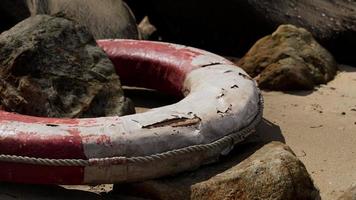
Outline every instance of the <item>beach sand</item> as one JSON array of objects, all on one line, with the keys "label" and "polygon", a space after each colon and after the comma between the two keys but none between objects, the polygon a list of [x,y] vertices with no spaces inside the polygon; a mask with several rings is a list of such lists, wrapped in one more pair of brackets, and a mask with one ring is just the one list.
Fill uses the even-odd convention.
[{"label": "beach sand", "polygon": [[[340,71],[334,80],[325,85],[321,86],[314,91],[292,92],[288,93],[276,92],[263,92],[265,100],[264,118],[268,120],[279,127],[286,142],[293,150],[299,158],[305,165],[315,182],[321,193],[322,199],[331,200],[337,197],[353,183],[356,183],[356,68],[345,66],[341,66]],[[259,130],[262,135],[264,130]]]}]

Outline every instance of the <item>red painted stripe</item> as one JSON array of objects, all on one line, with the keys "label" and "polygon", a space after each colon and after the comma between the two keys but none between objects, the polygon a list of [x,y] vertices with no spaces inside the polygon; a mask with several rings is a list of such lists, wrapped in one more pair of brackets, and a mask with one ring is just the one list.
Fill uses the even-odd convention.
[{"label": "red painted stripe", "polygon": [[15,121],[27,123],[31,123],[50,124],[66,124],[75,125],[79,124],[80,120],[81,119],[75,119],[55,118],[38,117],[22,115],[19,114],[2,111],[0,109],[0,123],[8,121]]},{"label": "red painted stripe", "polygon": [[69,134],[67,136],[59,135],[54,132],[53,133],[49,132],[47,137],[41,137],[38,133],[32,132],[17,132],[16,135],[5,135],[7,134],[0,135],[0,153],[2,154],[24,156],[34,157],[39,158],[66,159],[87,159],[84,153],[82,139],[76,129],[72,129],[68,130]]},{"label": "red painted stripe", "polygon": [[36,165],[18,164],[12,163],[0,162],[0,180],[6,182],[26,183],[37,184],[83,184],[84,176],[84,167],[64,167],[42,166]]},{"label": "red painted stripe", "polygon": [[196,57],[203,54],[197,51],[193,51],[187,48],[183,50],[175,46],[163,43],[139,41],[105,40],[98,40],[98,44],[106,53],[113,63],[120,78],[121,82],[125,85],[149,88],[158,90],[174,96],[183,97],[182,90],[184,81],[187,73],[198,67],[192,65],[192,60]]}]

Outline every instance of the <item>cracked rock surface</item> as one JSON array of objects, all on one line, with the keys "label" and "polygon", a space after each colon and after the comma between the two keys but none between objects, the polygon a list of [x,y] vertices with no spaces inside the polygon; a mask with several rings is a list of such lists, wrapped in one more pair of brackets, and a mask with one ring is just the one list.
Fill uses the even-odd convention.
[{"label": "cracked rock surface", "polygon": [[116,74],[113,65],[104,52],[99,48],[91,35],[82,27],[67,19],[42,15],[38,15],[24,20],[8,31],[3,32],[0,36],[0,102],[4,110],[35,116],[60,117],[72,118],[77,117],[93,117],[129,114],[133,112],[133,107],[128,99],[124,97],[119,78]]}]

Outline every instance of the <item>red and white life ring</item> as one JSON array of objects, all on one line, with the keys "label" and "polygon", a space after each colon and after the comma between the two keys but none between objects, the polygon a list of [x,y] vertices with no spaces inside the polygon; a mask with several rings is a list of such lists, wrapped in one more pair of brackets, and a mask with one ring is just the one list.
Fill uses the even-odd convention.
[{"label": "red and white life ring", "polygon": [[262,117],[262,101],[260,93],[255,83],[243,70],[224,58],[208,52],[193,48],[174,44],[144,41],[126,40],[98,40],[98,44],[107,54],[114,64],[123,84],[153,88],[167,93],[184,97],[180,102],[171,105],[153,109],[143,113],[121,117],[108,117],[84,119],[63,119],[35,117],[0,111],[0,181],[31,183],[74,184],[129,182],[154,178],[196,168],[202,165],[213,161],[221,155],[229,152],[234,145],[249,135]]}]

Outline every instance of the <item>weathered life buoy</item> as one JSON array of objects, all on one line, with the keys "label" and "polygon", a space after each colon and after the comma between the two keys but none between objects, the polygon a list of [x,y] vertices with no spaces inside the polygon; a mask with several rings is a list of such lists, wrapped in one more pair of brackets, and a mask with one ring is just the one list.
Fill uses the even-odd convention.
[{"label": "weathered life buoy", "polygon": [[241,69],[226,59],[208,52],[189,47],[165,43],[129,40],[99,40],[98,43],[108,55],[125,85],[140,86],[156,89],[171,94],[185,97],[176,104],[153,109],[143,113],[121,117],[108,117],[84,119],[63,119],[35,117],[0,111],[0,181],[31,183],[74,184],[129,182],[155,178],[196,168],[204,164],[214,161],[222,154],[228,153],[234,145],[248,136],[262,117],[262,101],[260,93],[254,81]]}]

